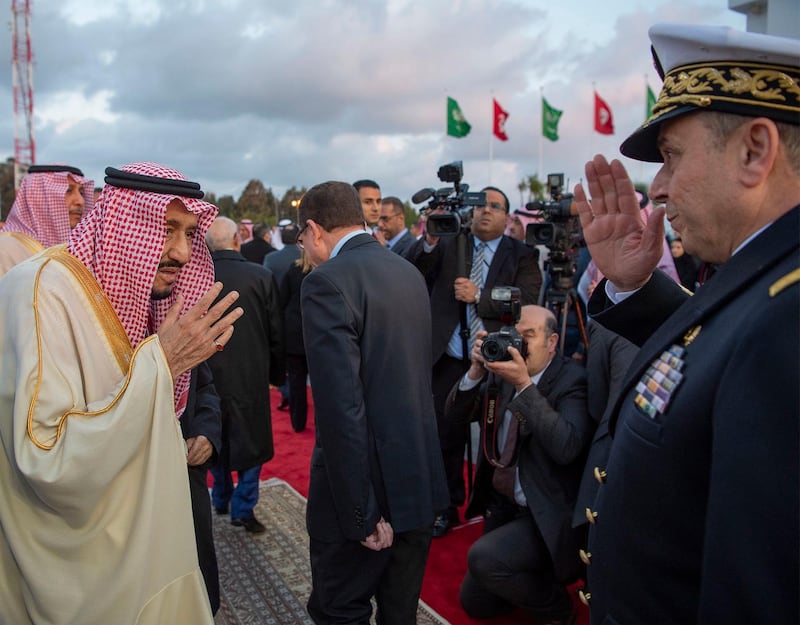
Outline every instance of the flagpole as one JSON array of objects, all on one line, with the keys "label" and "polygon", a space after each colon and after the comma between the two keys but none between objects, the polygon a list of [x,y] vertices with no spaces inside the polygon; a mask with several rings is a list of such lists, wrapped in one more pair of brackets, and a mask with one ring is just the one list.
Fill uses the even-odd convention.
[{"label": "flagpole", "polygon": [[599,152],[597,145],[597,134],[595,131],[595,125],[596,105],[597,107],[596,98],[596,82],[592,80],[592,89],[593,93],[591,98],[592,104],[591,130],[591,134],[594,138],[595,143],[595,147],[592,151],[593,154],[598,154]]},{"label": "flagpole", "polygon": [[490,96],[492,99],[492,121],[491,128],[489,132],[489,151],[488,174],[488,180],[487,184],[491,185],[492,177],[493,146],[492,136],[494,131],[494,105],[493,90],[490,91]]},{"label": "flagpole", "polygon": [[489,152],[488,175],[488,184],[491,185],[492,177],[492,172],[493,150],[493,143],[492,139],[493,131],[490,131],[489,136]]},{"label": "flagpole", "polygon": [[542,179],[543,148],[544,128],[544,108],[543,87],[540,86],[540,106],[542,110],[540,117],[539,149],[539,154],[537,170],[536,174],[537,180],[541,181]]}]

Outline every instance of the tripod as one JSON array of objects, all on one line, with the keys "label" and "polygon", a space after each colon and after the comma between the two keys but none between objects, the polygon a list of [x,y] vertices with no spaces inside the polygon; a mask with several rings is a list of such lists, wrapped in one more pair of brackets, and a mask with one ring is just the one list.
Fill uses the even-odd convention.
[{"label": "tripod", "polygon": [[554,287],[542,291],[545,295],[542,305],[552,311],[556,317],[557,323],[560,327],[560,353],[565,356],[565,350],[567,323],[570,310],[574,310],[580,335],[580,340],[584,349],[584,355],[588,350],[588,341],[582,311],[575,288],[571,284],[571,280],[567,279],[570,285],[565,289]]}]

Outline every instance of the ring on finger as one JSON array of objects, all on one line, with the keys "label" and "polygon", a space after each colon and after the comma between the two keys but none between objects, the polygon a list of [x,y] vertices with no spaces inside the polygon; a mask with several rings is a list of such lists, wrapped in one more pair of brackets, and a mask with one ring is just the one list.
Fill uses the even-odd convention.
[{"label": "ring on finger", "polygon": [[217,351],[222,351],[224,347],[217,339],[214,339],[213,342]]}]

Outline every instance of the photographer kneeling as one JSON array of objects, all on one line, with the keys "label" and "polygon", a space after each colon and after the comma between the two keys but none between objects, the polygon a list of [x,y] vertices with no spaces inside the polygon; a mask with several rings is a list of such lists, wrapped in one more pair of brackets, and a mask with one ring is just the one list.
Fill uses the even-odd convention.
[{"label": "photographer kneeling", "polygon": [[480,332],[471,353],[471,367],[447,397],[445,418],[461,422],[480,420],[481,449],[467,516],[484,514],[484,534],[469,548],[468,570],[461,587],[460,600],[463,608],[473,619],[489,618],[519,607],[547,623],[574,623],[574,604],[565,586],[581,576],[582,566],[577,554],[582,542],[581,532],[570,527],[586,451],[592,436],[592,422],[587,412],[586,375],[583,366],[557,354],[558,338],[556,320],[551,310],[528,304],[516,315],[516,333],[511,326],[489,336]]}]

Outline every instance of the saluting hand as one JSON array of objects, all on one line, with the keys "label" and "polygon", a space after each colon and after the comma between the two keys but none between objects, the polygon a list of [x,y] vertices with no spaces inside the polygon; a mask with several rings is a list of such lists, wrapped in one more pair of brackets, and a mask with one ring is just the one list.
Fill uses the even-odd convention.
[{"label": "saluting hand", "polygon": [[643,286],[649,279],[658,264],[663,252],[664,227],[663,223],[664,207],[655,207],[646,225],[643,221],[639,204],[632,182],[621,162],[615,159],[609,164],[603,156],[597,155],[585,167],[586,178],[591,197],[591,204],[581,184],[576,185],[574,189],[575,200],[583,229],[584,238],[594,261],[602,273],[621,291],[629,291]]}]

